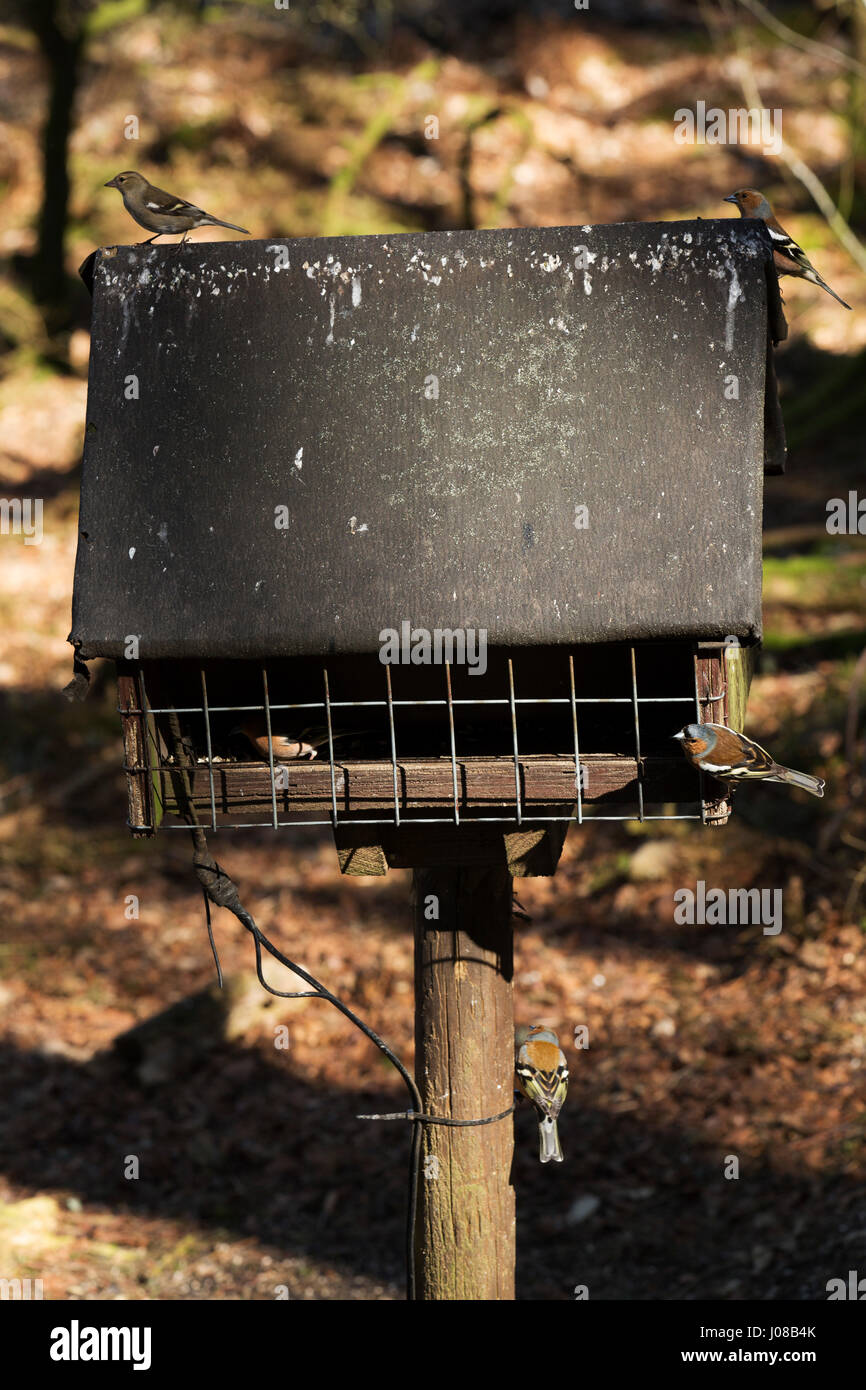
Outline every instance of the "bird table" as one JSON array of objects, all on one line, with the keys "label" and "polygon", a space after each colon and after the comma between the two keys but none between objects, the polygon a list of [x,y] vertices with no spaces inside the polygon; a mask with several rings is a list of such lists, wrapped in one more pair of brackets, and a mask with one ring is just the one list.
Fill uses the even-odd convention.
[{"label": "bird table", "polygon": [[[513,1088],[512,945],[513,878],[554,874],[568,826],[592,819],[688,819],[721,826],[730,814],[725,787],[689,768],[672,737],[690,719],[742,726],[753,656],[760,640],[762,475],[783,470],[784,444],[770,349],[785,331],[766,229],[759,222],[698,221],[102,248],[86,267],[93,294],[92,346],[71,640],[79,663],[99,656],[116,661],[132,834],[187,828],[179,813],[177,731],[189,758],[188,799],[212,832],[318,824],[332,833],[342,873],[371,875],[411,867],[416,948],[416,1072],[426,1112],[459,1119],[484,1119],[507,1109]],[[475,1127],[424,1126],[425,1161],[416,1242],[419,1294],[427,1298],[513,1298],[512,1120]],[[280,760],[281,739],[310,755]]]}]

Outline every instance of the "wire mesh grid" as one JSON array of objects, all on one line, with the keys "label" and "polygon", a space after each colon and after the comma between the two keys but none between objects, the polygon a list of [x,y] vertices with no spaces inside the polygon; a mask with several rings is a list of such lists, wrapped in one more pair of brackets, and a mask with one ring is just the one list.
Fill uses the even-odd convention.
[{"label": "wire mesh grid", "polygon": [[[688,693],[640,695],[636,651],[630,646],[628,693],[602,696],[577,695],[574,655],[567,654],[568,694],[563,696],[521,696],[516,693],[513,659],[507,658],[507,694],[490,698],[456,698],[453,692],[451,662],[444,662],[442,696],[422,699],[395,698],[389,664],[384,666],[384,696],[380,699],[333,700],[327,667],[322,669],[322,699],[287,703],[271,699],[267,666],[260,667],[261,701],[241,704],[213,704],[209,698],[207,674],[203,666],[199,670],[200,704],[151,704],[143,667],[137,673],[138,698],[128,708],[118,708],[124,722],[138,717],[143,735],[144,759],[129,760],[130,743],[123,769],[129,774],[148,775],[170,772],[174,766],[159,727],[160,716],[199,716],[204,730],[204,754],[196,760],[196,769],[206,766],[210,829],[259,829],[268,824],[275,830],[301,826],[379,826],[424,825],[497,824],[515,827],[551,822],[688,820],[707,821],[703,774],[692,802],[682,797],[674,809],[649,810],[641,732],[641,712],[648,707],[676,707],[685,712],[674,727],[681,727],[692,709],[700,723],[703,703],[719,698],[699,691],[697,660],[694,664],[694,686]],[[461,809],[458,742],[454,716],[456,711],[492,705],[508,712],[514,789],[513,803],[504,814],[490,814],[475,806],[468,818]],[[212,716],[264,716],[270,789],[270,821],[227,819],[224,812],[218,818],[216,778],[227,765],[223,759],[215,761]],[[344,766],[335,758],[335,715],[358,710],[383,712],[387,719],[387,741],[392,803],[382,816],[339,811],[338,772]],[[636,789],[635,805],[618,814],[587,808],[583,785],[590,765],[581,754],[579,713],[586,705],[598,709],[607,706],[629,707]],[[447,760],[450,764],[450,808],[445,815],[404,815],[400,792],[401,768],[413,760],[399,757],[396,713],[404,708],[419,709],[441,710],[447,722]],[[326,743],[329,778],[328,815],[281,817],[277,793],[277,768],[287,766],[274,752],[274,715],[303,715],[316,711],[324,715],[322,753]],[[568,755],[575,793],[557,814],[541,814],[527,804],[522,775],[526,760],[519,747],[518,712],[545,706],[566,708],[574,750]],[[157,825],[129,820],[130,829],[152,834]],[[161,829],[186,829],[185,824],[161,820]],[[678,808],[691,803],[698,808],[693,811]]]}]

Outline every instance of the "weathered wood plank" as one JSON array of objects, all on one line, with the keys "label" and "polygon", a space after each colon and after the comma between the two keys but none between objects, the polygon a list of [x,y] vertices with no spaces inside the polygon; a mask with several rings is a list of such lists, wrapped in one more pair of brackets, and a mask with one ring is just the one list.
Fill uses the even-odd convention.
[{"label": "weathered wood plank", "polygon": [[388,868],[429,868],[442,866],[476,868],[499,866],[507,869],[512,877],[550,876],[555,872],[569,823],[536,825],[525,823],[517,831],[509,832],[500,824],[486,824],[482,821],[466,821],[458,825],[415,825],[410,821],[396,827],[360,822],[338,826],[334,833],[342,872],[349,875],[384,874]]},{"label": "weathered wood plank", "polygon": [[758,648],[732,645],[725,650],[725,672],[727,688],[727,722],[729,726],[740,731],[744,729],[748,696],[751,682],[757,663]]},{"label": "weathered wood plank", "polygon": [[[218,816],[271,813],[272,803],[269,767],[262,763],[223,762],[213,764],[214,792]],[[344,762],[336,766],[337,815],[394,810],[393,766],[384,762]],[[458,810],[515,807],[514,761],[508,758],[458,759]],[[550,805],[571,807],[575,800],[574,758],[537,756],[519,759],[522,804],[529,820],[533,809],[540,816]],[[401,811],[420,811],[430,807],[444,814],[453,804],[452,764],[448,758],[398,761],[398,800]],[[291,811],[320,812],[324,817],[331,812],[331,781],[328,763],[302,763],[279,766],[275,771],[277,813],[281,816]],[[637,803],[637,766],[634,758],[590,755],[580,762],[585,771],[582,801],[589,805]],[[655,756],[642,758],[645,802],[693,802],[700,797],[696,776],[678,753],[669,757]],[[210,810],[210,784],[207,764],[197,764],[192,782],[195,806],[204,811]],[[160,774],[167,813],[177,811],[168,768]]]},{"label": "weathered wood plank", "polygon": [[117,672],[118,708],[124,712],[121,720],[124,754],[124,766],[127,771],[127,786],[129,825],[135,835],[152,835],[156,830],[154,789],[147,760],[147,745],[145,717],[142,713],[125,713],[142,709],[136,676]]},{"label": "weathered wood plank", "polygon": [[[729,724],[729,688],[726,676],[725,655],[727,649],[723,646],[711,647],[707,644],[700,644],[696,660],[697,687],[702,722]],[[732,809],[727,785],[703,774],[702,779],[705,813],[707,825],[717,827],[727,824]]]}]

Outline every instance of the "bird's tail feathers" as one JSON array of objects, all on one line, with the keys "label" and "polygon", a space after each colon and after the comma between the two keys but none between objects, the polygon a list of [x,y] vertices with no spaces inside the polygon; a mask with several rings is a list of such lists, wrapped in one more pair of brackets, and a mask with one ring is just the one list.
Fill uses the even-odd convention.
[{"label": "bird's tail feathers", "polygon": [[823,797],[825,784],[824,780],[815,777],[780,765],[775,763],[772,780],[794,785],[818,797]]},{"label": "bird's tail feathers", "polygon": [[[822,278],[812,267],[814,279],[814,283],[823,289],[841,304],[845,309],[851,310],[851,306],[844,301]],[[812,278],[807,275],[806,278]]]},{"label": "bird's tail feathers", "polygon": [[540,1156],[541,1163],[552,1161],[563,1162],[563,1155],[559,1141],[557,1121],[546,1116],[539,1118]]},{"label": "bird's tail feathers", "polygon": [[241,227],[216,218],[208,214],[205,219],[202,219],[202,225],[211,225],[220,226],[240,232],[246,235],[250,235],[249,231]]}]

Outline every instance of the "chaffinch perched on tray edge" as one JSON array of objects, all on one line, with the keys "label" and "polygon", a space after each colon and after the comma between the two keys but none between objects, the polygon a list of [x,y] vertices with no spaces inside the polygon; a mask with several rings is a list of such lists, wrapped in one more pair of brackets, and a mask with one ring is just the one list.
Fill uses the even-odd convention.
[{"label": "chaffinch perched on tray edge", "polygon": [[531,1028],[517,1054],[516,1073],[521,1090],[534,1105],[539,1118],[540,1162],[564,1161],[558,1135],[557,1118],[566,1097],[568,1082],[567,1062],[554,1031],[536,1025]]},{"label": "chaffinch perched on tray edge", "polygon": [[764,780],[786,783],[799,787],[818,797],[823,797],[825,784],[823,780],[778,764],[765,749],[742,734],[718,724],[689,724],[673,737],[680,741],[682,749],[689,762],[698,769],[723,781]]},{"label": "chaffinch perched on tray edge", "polygon": [[139,244],[150,244],[159,235],[183,233],[180,246],[190,231],[202,226],[220,226],[249,235],[247,230],[214,217],[198,207],[150,184],[146,178],[136,171],[129,170],[118,174],[103,186],[119,189],[126,209],[138,224],[156,234]]},{"label": "chaffinch perched on tray edge", "polygon": [[780,225],[768,200],[758,190],[744,188],[729,195],[723,200],[736,205],[744,218],[758,219],[765,222],[772,242],[775,267],[779,276],[786,275],[805,279],[823,289],[847,309],[852,308],[826,284],[798,245]]}]

